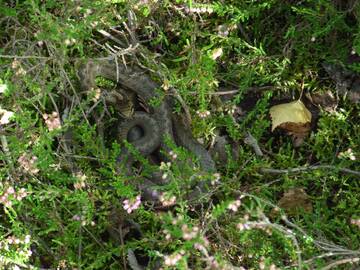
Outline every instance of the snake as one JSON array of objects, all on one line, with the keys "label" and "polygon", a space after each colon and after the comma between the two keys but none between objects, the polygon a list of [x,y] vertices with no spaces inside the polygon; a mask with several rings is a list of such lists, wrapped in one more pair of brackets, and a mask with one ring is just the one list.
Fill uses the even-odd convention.
[{"label": "snake", "polygon": [[[157,149],[161,149],[165,153],[169,153],[171,150],[165,142],[167,138],[175,142],[176,145],[184,147],[198,157],[201,170],[211,173],[216,171],[215,163],[207,150],[192,136],[191,131],[187,128],[179,116],[172,114],[172,104],[175,102],[168,97],[162,98],[157,90],[161,86],[149,77],[143,70],[136,66],[131,66],[116,62],[114,59],[98,60],[91,59],[80,66],[78,74],[82,88],[92,88],[96,86],[95,79],[98,76],[117,82],[124,88],[134,92],[145,104],[149,108],[149,112],[135,111],[132,116],[120,123],[117,128],[118,132],[120,138],[125,139],[141,154],[145,156],[149,155]],[[134,158],[126,147],[123,147],[118,158],[119,163],[125,160],[125,170],[128,175],[132,173],[131,168],[134,162]],[[152,201],[158,199],[158,193],[153,189],[154,181],[146,179],[139,187]],[[205,183],[199,182],[188,197],[194,198],[206,192],[206,187]],[[162,100],[159,104],[155,106],[150,105],[152,100]],[[166,159],[166,154],[161,158]]]}]

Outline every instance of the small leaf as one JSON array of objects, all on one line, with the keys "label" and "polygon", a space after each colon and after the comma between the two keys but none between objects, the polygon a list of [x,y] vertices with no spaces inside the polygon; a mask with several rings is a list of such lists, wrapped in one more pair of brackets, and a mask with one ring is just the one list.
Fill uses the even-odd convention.
[{"label": "small leaf", "polygon": [[288,103],[286,103],[274,106],[270,108],[270,113],[272,120],[272,131],[277,127],[281,125],[286,123],[297,124],[307,124],[311,122],[311,118],[312,116],[310,112],[300,100],[299,100]]}]

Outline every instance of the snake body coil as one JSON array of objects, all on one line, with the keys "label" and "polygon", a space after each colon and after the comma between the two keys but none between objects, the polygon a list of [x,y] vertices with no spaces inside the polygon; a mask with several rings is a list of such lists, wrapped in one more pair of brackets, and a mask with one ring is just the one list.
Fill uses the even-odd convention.
[{"label": "snake body coil", "polygon": [[[80,79],[85,81],[86,85],[94,86],[96,76],[101,76],[110,80],[117,81],[124,88],[135,92],[137,96],[141,98],[150,110],[150,113],[139,112],[135,112],[133,116],[119,125],[118,130],[120,140],[126,139],[143,155],[148,155],[158,148],[162,149],[164,153],[169,153],[170,150],[165,143],[165,138],[167,137],[195,154],[199,159],[201,169],[208,172],[215,172],[215,164],[210,155],[202,145],[195,140],[179,119],[172,115],[170,104],[165,98],[158,106],[150,106],[151,99],[159,99],[161,98],[156,91],[160,86],[150,79],[143,71],[136,67],[130,67],[117,63],[113,60],[105,60],[96,62],[91,60],[85,64],[80,68],[79,75]],[[148,180],[138,187],[153,200],[158,196],[157,192],[153,190]],[[126,165],[129,174],[131,174],[131,167],[133,163],[133,159],[125,147],[119,157],[119,161],[127,160]],[[201,193],[206,191],[204,183],[199,183],[197,188]]]}]

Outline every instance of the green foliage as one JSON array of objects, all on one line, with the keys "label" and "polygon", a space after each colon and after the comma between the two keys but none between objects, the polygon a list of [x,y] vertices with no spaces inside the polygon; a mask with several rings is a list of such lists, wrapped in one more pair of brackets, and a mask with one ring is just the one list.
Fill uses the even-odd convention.
[{"label": "green foliage", "polygon": [[[31,1],[0,1],[0,89],[1,109],[15,113],[9,123],[0,125],[1,150],[0,157],[0,269],[32,268],[37,269],[125,269],[129,249],[134,251],[139,262],[149,261],[149,269],[160,263],[164,269],[229,269],[244,267],[248,269],[301,269],[319,269],[330,263],[329,257],[337,262],[350,254],[359,257],[360,189],[358,175],[345,173],[340,168],[359,168],[359,105],[341,97],[334,113],[321,110],[311,134],[299,148],[294,148],[291,138],[280,132],[271,133],[268,110],[273,104],[327,89],[337,92],[320,65],[322,61],[340,63],[358,72],[360,63],[349,63],[348,59],[360,53],[360,5],[355,1],[331,1],[327,0],[289,1],[272,0],[260,1],[233,0],[225,1],[130,1],[118,0],[96,1]],[[225,134],[239,146],[235,157],[232,144],[225,147],[228,159],[225,165],[220,162],[218,174],[203,173],[194,156],[168,139],[167,144],[173,153],[162,153],[169,161],[158,166],[140,155],[129,143],[118,141],[113,127],[118,123],[113,108],[108,107],[102,95],[81,92],[77,73],[78,63],[87,58],[106,56],[120,47],[129,48],[118,60],[138,63],[149,70],[153,79],[159,82],[158,97],[150,102],[156,107],[171,94],[180,97],[174,107],[174,113],[182,113],[185,106],[192,118],[191,128],[195,137],[209,147],[217,136]],[[159,187],[163,200],[172,204],[159,209],[143,199],[139,207],[128,212],[125,205],[137,202],[139,183],[155,172],[170,183]],[[312,205],[312,212],[301,211],[291,214],[276,206],[288,189],[304,188]],[[284,169],[309,165],[330,164],[333,168],[274,175],[262,173],[261,168]],[[132,153],[141,171],[131,176],[126,174],[126,166],[117,160],[124,149]],[[197,182],[204,182],[212,193],[212,198],[203,198],[197,206],[189,197]],[[251,146],[242,143],[248,131],[252,134],[265,154],[262,158],[255,155]],[[116,82],[97,77],[97,86],[106,89],[116,89]],[[62,125],[52,129],[49,123],[57,114]],[[219,95],[218,90],[233,91],[232,95]],[[339,265],[337,269],[347,269],[347,264]],[[114,38],[104,36],[104,29]]]}]

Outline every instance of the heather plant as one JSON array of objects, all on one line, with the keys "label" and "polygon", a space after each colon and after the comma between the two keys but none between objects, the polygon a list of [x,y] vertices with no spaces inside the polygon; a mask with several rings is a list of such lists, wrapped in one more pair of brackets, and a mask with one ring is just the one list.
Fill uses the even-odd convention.
[{"label": "heather plant", "polygon": [[[358,94],[360,4],[356,1],[319,0],[299,1],[266,0],[262,1],[121,1],[30,1],[0,1],[0,224],[0,269],[314,269],[358,269],[360,261],[359,111]],[[104,59],[110,55],[129,65],[139,65],[159,86],[159,97],[151,100],[151,106],[156,106],[169,97],[173,98],[173,114],[187,119],[189,132],[208,149],[214,149],[219,137],[226,137],[228,144],[222,147],[223,160],[218,160],[216,172],[203,172],[196,156],[170,140],[166,141],[169,151],[163,154],[168,161],[153,165],[129,143],[117,141],[115,128],[119,120],[118,108],[107,101],[117,83],[101,77],[96,77],[96,86],[89,91],[83,90],[79,68],[87,58]],[[279,130],[271,131],[270,106],[296,99],[306,100],[314,118],[309,136],[297,147],[289,136]],[[135,184],[155,172],[168,184],[158,187],[160,206],[150,203]],[[124,147],[134,155],[141,170],[129,176],[117,160]],[[336,82],[340,78],[327,74],[322,63],[336,64],[353,72],[346,75],[352,84]],[[336,105],[318,106],[311,95],[329,93]],[[198,182],[204,182],[210,192],[198,198],[188,198]]]}]

